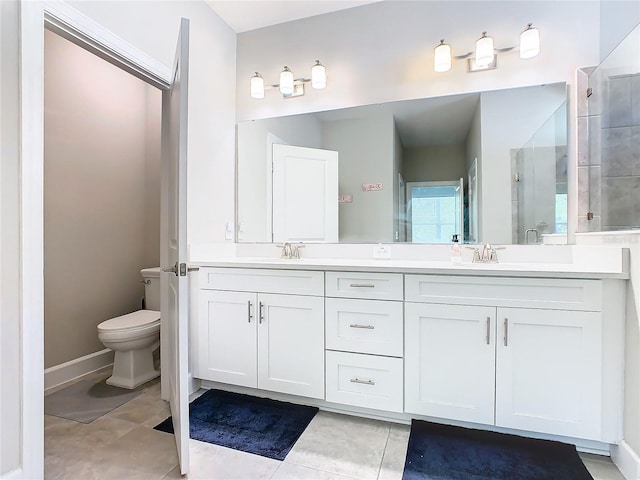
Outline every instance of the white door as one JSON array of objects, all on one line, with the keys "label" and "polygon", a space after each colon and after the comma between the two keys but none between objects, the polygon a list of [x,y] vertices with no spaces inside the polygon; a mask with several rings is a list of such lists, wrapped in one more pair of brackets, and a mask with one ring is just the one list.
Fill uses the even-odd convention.
[{"label": "white door", "polygon": [[258,294],[258,388],[262,389],[308,397],[324,399],[324,297],[264,294]]},{"label": "white door", "polygon": [[311,148],[273,144],[273,242],[298,241],[338,243],[338,152]]},{"label": "white door", "polygon": [[254,388],[257,388],[257,347],[256,343],[257,307],[256,293],[207,290],[200,290],[200,307],[198,378]]},{"label": "white door", "polygon": [[498,308],[498,338],[496,376],[496,425],[510,428],[590,439],[599,439],[601,430],[601,400],[602,396],[601,369],[601,313],[589,312],[512,308]]},{"label": "white door", "polygon": [[410,413],[487,424],[494,424],[494,405],[496,330],[496,307],[446,305],[414,303],[406,302],[405,307],[405,410]]},{"label": "white door", "polygon": [[162,145],[161,228],[161,263],[163,270],[161,277],[161,347],[162,397],[169,402],[172,416],[181,474],[187,474],[189,463],[188,361],[188,295],[186,229],[187,120],[188,64],[189,42],[189,20],[181,19],[172,85],[169,90],[163,92]]}]

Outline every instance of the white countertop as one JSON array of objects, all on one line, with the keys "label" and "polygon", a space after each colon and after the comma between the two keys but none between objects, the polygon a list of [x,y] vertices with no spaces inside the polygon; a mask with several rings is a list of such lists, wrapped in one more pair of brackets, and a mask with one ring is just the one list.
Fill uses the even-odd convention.
[{"label": "white countertop", "polygon": [[604,279],[629,279],[628,254],[622,251],[619,262],[615,261],[605,264],[594,264],[589,262],[569,263],[536,262],[532,263],[470,263],[454,264],[449,261],[399,259],[317,258],[285,259],[266,257],[241,256],[208,258],[204,261],[192,260],[193,265],[216,267],[293,269],[341,271],[381,272],[450,275],[556,278]]}]

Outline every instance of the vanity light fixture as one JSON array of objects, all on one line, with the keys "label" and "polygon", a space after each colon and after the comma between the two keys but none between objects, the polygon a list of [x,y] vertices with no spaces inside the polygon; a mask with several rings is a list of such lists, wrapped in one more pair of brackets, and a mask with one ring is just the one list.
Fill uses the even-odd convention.
[{"label": "vanity light fixture", "polygon": [[520,36],[520,45],[516,46],[501,48],[495,48],[493,38],[487,35],[487,31],[483,32],[481,37],[476,41],[475,50],[462,55],[452,56],[450,46],[446,44],[441,40],[440,44],[435,47],[434,54],[434,70],[437,72],[445,72],[451,69],[452,59],[466,59],[468,62],[468,71],[470,72],[497,68],[497,54],[519,50],[521,59],[527,59],[532,58],[539,54],[540,48],[539,30],[534,28],[530,22]]},{"label": "vanity light fixture", "polygon": [[[326,86],[326,68],[317,59],[311,69],[311,78],[294,78],[294,74],[288,66],[284,66],[283,70],[280,72],[279,83],[266,86],[268,88],[278,88],[284,99],[304,95],[304,84],[310,82],[313,89],[324,89]],[[265,95],[265,86],[264,80],[258,71],[251,78],[250,89],[251,97],[255,99],[263,99]]]},{"label": "vanity light fixture", "polygon": [[445,72],[450,70],[452,61],[451,54],[451,49],[450,45],[444,43],[444,39],[441,39],[440,43],[435,49],[434,54],[435,52],[434,70],[437,72]]}]

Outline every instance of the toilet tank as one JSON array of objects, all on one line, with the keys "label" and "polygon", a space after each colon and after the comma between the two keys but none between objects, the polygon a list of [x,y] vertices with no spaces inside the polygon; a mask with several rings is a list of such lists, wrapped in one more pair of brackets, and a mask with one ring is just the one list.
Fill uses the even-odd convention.
[{"label": "toilet tank", "polygon": [[160,267],[154,267],[152,268],[147,268],[140,271],[142,277],[145,284],[145,309],[150,310],[161,311],[160,298]]}]

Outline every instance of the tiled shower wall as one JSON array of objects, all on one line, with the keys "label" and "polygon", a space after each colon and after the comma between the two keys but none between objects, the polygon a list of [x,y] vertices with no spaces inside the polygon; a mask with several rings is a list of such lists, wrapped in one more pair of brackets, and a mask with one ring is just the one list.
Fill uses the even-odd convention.
[{"label": "tiled shower wall", "polygon": [[[579,95],[578,110],[578,205],[579,211],[578,232],[626,230],[640,228],[640,74],[607,75],[592,69],[581,69],[578,73],[578,91]],[[587,98],[587,89],[591,85],[591,95]],[[594,215],[589,221],[588,213]]]}]

